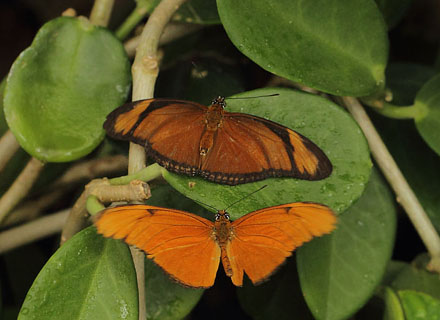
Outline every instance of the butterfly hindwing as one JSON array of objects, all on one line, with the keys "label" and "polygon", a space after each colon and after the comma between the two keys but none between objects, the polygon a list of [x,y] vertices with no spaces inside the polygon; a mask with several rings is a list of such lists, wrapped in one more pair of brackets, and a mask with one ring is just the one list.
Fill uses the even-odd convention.
[{"label": "butterfly hindwing", "polygon": [[266,208],[248,214],[232,222],[233,236],[227,247],[227,251],[233,272],[232,279],[233,283],[238,286],[242,285],[243,272],[245,272],[254,284],[262,281],[272,274],[276,269],[291,253],[296,248],[309,241],[314,237],[329,233],[335,228],[336,218],[333,212],[326,206],[314,203],[300,202]]},{"label": "butterfly hindwing", "polygon": [[144,205],[125,205],[103,210],[95,220],[95,224],[99,232],[105,236],[117,239],[122,239],[130,245],[134,245],[144,251],[148,258],[152,259],[173,278],[182,284],[194,287],[209,287],[213,285],[220,260],[220,248],[212,237],[213,223],[196,215],[182,211]]}]

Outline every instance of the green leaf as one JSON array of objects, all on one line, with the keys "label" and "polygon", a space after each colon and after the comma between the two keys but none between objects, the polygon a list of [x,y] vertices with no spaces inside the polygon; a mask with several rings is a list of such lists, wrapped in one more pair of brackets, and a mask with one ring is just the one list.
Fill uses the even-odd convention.
[{"label": "green leaf", "polygon": [[390,285],[393,289],[398,290],[413,290],[423,292],[429,294],[435,298],[440,300],[440,280],[438,274],[427,271],[425,267],[429,259],[425,259],[427,260],[422,264],[419,263],[405,264],[405,266],[394,278]]},{"label": "green leaf", "polygon": [[120,241],[111,239],[106,239],[96,233],[95,227],[89,227],[76,235],[62,246],[48,261],[35,280],[27,295],[19,314],[18,320],[33,319],[85,319],[138,319],[138,302],[135,272],[128,247]]},{"label": "green leaf", "polygon": [[389,29],[395,27],[402,19],[408,10],[413,0],[375,0],[384,17]]},{"label": "green leaf", "polygon": [[425,111],[425,114],[415,119],[417,128],[419,132],[428,145],[440,156],[440,137],[439,133],[440,123],[440,74],[437,74],[423,86],[421,90],[417,93],[415,101],[415,106]]},{"label": "green leaf", "polygon": [[402,307],[401,303],[397,295],[393,290],[388,287],[384,287],[384,291],[385,309],[384,320],[405,320],[405,318]]},{"label": "green leaf", "polygon": [[338,106],[327,100],[317,96],[293,90],[277,88],[267,88],[248,92],[239,95],[252,97],[276,93],[280,96],[235,100],[228,100],[227,111],[245,112],[272,120],[295,130],[312,140],[326,153],[333,165],[333,172],[330,177],[319,181],[309,181],[290,178],[273,178],[253,183],[244,184],[232,187],[208,182],[201,178],[191,177],[166,172],[163,177],[177,190],[197,202],[204,203],[219,209],[223,209],[264,185],[269,185],[254,196],[240,202],[227,210],[234,220],[249,212],[269,206],[298,201],[312,201],[326,204],[337,212],[342,212],[354,202],[361,194],[369,178],[371,167],[368,146],[359,128],[350,115]]},{"label": "green leaf", "polygon": [[297,253],[297,261],[300,281],[306,301],[316,319],[343,319],[347,318],[359,309],[373,294],[375,289],[380,282],[384,274],[392,253],[396,226],[396,215],[393,197],[383,179],[379,175],[375,169],[362,197],[339,218],[337,229],[331,234],[314,240],[300,248]]},{"label": "green leaf", "polygon": [[289,258],[286,264],[281,267],[267,282],[257,286],[253,286],[251,282],[246,277],[243,288],[237,288],[238,299],[245,312],[251,316],[254,320],[275,319],[279,320],[286,319],[292,319],[292,315],[298,315],[297,319],[307,320],[313,318],[305,303],[299,284],[294,258]]},{"label": "green leaf", "polygon": [[440,319],[440,300],[434,298],[426,294],[419,292],[408,290],[400,291],[399,290],[398,294],[401,300],[405,314],[405,319],[410,320],[436,320]]},{"label": "green leaf", "polygon": [[74,160],[91,152],[102,140],[104,136],[102,125],[107,114],[126,99],[130,83],[130,66],[122,45],[107,29],[91,25],[86,19],[62,17],[48,22],[41,28],[30,47],[22,52],[11,68],[8,78],[4,101],[6,118],[10,128],[23,148],[33,156],[43,161],[62,162]]},{"label": "green leaf", "polygon": [[172,18],[175,21],[190,23],[201,24],[220,24],[220,19],[217,12],[217,8],[215,0],[189,0],[182,5],[174,15]]},{"label": "green leaf", "polygon": [[388,44],[385,25],[382,15],[373,1],[367,0],[331,0],[302,1],[298,0],[273,0],[263,1],[241,0],[217,0],[218,11],[225,30],[233,43],[240,51],[264,69],[275,74],[316,89],[337,95],[366,96],[374,93],[384,86],[384,73],[388,52]]},{"label": "green leaf", "polygon": [[[175,319],[183,319],[195,306],[201,297],[204,291],[203,289],[195,289],[182,286],[173,280],[159,267],[149,259],[146,259],[145,269],[146,277],[146,306],[148,319],[158,319],[162,320]],[[207,211],[189,199],[181,195],[168,185],[161,185],[152,189],[152,197],[146,202],[150,205],[152,205],[188,211],[194,213],[206,212]]]}]

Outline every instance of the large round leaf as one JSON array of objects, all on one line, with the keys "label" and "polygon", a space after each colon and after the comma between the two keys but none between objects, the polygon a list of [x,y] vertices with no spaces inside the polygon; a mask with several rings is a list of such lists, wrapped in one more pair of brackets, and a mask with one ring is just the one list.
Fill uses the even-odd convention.
[{"label": "large round leaf", "polygon": [[33,156],[43,161],[58,162],[74,160],[89,153],[100,143],[104,136],[102,124],[107,114],[126,99],[130,83],[130,66],[122,45],[107,29],[91,25],[86,19],[62,17],[46,23],[39,31],[31,46],[22,53],[15,62],[9,73],[4,100],[5,115],[10,128],[23,148]]},{"label": "large round leaf", "polygon": [[436,153],[440,155],[440,137],[439,133],[440,123],[440,74],[437,74],[423,86],[416,96],[415,101],[415,107],[425,111],[421,116],[415,119],[417,129],[423,138],[427,143]]},{"label": "large round leaf", "polygon": [[392,253],[396,226],[396,215],[393,196],[376,170],[374,171],[362,197],[339,218],[337,229],[331,234],[314,240],[298,249],[297,259],[300,282],[306,302],[316,319],[346,319],[361,307],[373,294],[375,289],[380,282],[384,274]]},{"label": "large round leaf", "polygon": [[290,0],[272,0],[264,1],[242,0],[217,0],[218,11],[224,27],[231,40],[240,51],[267,71],[322,91],[338,95],[365,96],[373,93],[384,85],[384,71],[387,59],[388,46],[385,22],[375,3],[371,0],[316,0],[312,1]]},{"label": "large round leaf", "polygon": [[326,153],[333,165],[333,171],[330,177],[319,181],[309,181],[290,178],[274,178],[252,183],[244,184],[233,187],[211,183],[201,178],[191,177],[165,172],[164,177],[173,187],[188,197],[198,202],[207,204],[218,209],[223,209],[264,185],[269,185],[250,198],[242,201],[228,209],[232,218],[236,219],[251,211],[268,206],[299,201],[313,201],[326,204],[338,212],[342,212],[354,202],[361,194],[369,178],[371,163],[367,144],[359,128],[350,115],[338,106],[323,98],[302,92],[278,88],[271,88],[252,91],[241,95],[252,97],[276,93],[280,96],[234,100],[228,100],[227,111],[245,112],[272,120],[295,130],[312,140]]},{"label": "large round leaf", "polygon": [[125,244],[118,240],[106,239],[96,233],[95,227],[89,227],[76,235],[62,246],[48,261],[35,280],[27,295],[19,314],[18,320],[37,319],[53,320],[66,319],[122,319],[126,320],[138,319],[138,303],[136,279],[134,268],[128,248]]}]

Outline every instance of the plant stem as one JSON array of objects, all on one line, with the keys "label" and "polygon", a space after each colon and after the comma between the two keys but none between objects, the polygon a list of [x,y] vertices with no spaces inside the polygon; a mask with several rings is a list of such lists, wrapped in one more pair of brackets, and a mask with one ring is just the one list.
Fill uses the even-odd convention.
[{"label": "plant stem", "polygon": [[133,11],[127,18],[120,27],[116,30],[115,35],[118,39],[123,40],[127,37],[130,33],[147,14],[152,11],[152,10],[158,1],[156,0],[149,0],[141,2],[141,5],[138,1],[136,7]]},{"label": "plant stem", "polygon": [[[132,100],[137,100],[151,98],[153,97],[155,83],[158,73],[159,67],[158,56],[157,52],[160,38],[165,27],[174,13],[185,0],[163,0],[155,9],[148,20],[142,32],[140,41],[132,68],[133,82]],[[145,256],[143,252],[131,247],[131,251],[135,265],[137,277],[139,304],[139,320],[146,320],[145,269]],[[138,171],[145,166],[145,153],[143,147],[132,143],[131,142],[129,154],[129,164],[128,173],[132,174]]]},{"label": "plant stem", "polygon": [[20,146],[17,141],[15,137],[9,129],[1,138],[0,141],[0,173],[12,157],[17,151],[18,150]]},{"label": "plant stem", "polygon": [[103,26],[107,26],[109,21],[114,3],[114,0],[95,0],[90,16],[90,20],[94,25]]},{"label": "plant stem", "polygon": [[372,154],[387,180],[393,189],[397,197],[397,201],[402,205],[409,217],[431,256],[431,261],[429,267],[433,270],[440,272],[440,238],[423,208],[392,157],[362,106],[357,99],[350,97],[343,97],[344,104],[360,126],[368,141]]},{"label": "plant stem", "polygon": [[31,158],[23,170],[11,186],[7,191],[0,199],[0,226],[7,215],[15,206],[19,201],[25,197],[35,181],[38,177],[40,173],[44,166],[42,162],[35,158]]},{"label": "plant stem", "polygon": [[57,233],[62,229],[70,209],[67,209],[38,219],[18,227],[0,233],[0,254],[26,244]]},{"label": "plant stem", "polygon": [[424,109],[421,104],[417,104],[410,106],[397,106],[383,101],[383,108],[374,108],[375,111],[387,117],[397,119],[416,119],[426,114],[426,110],[422,110]]}]

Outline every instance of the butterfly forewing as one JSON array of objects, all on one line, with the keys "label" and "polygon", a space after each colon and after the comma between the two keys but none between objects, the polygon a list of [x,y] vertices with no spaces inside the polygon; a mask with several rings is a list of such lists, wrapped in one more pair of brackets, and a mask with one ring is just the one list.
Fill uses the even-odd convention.
[{"label": "butterfly forewing", "polygon": [[254,284],[264,280],[289,256],[293,250],[314,237],[329,233],[335,228],[336,218],[333,212],[326,206],[314,203],[307,203],[299,202],[262,209],[248,214],[232,223],[233,236],[227,247],[227,251],[233,272],[232,280],[235,285],[241,286],[244,271]]},{"label": "butterfly forewing", "polygon": [[172,277],[183,284],[193,287],[209,287],[213,285],[220,260],[220,248],[213,238],[213,223],[210,221],[193,214],[178,210],[174,210],[145,205],[125,205],[104,210],[96,219],[95,224],[99,232],[105,236],[117,239],[123,239],[129,244],[134,245],[142,250]]}]

